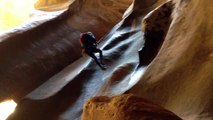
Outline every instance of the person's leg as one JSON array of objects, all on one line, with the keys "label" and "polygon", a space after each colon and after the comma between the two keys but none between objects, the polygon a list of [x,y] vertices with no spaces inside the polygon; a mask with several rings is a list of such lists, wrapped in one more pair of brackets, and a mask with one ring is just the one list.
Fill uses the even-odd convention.
[{"label": "person's leg", "polygon": [[96,63],[101,69],[105,69],[100,63],[97,58],[94,54],[94,53],[90,51],[86,51],[87,54],[94,59]]},{"label": "person's leg", "polygon": [[101,50],[97,48],[96,48],[92,51],[100,53],[99,54],[100,61],[102,64],[103,55],[102,50]]}]

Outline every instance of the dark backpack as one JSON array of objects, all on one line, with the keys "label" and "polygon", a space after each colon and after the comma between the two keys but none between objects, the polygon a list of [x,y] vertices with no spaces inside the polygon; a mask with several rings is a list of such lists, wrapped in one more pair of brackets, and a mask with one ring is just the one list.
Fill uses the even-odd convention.
[{"label": "dark backpack", "polygon": [[82,48],[84,48],[94,46],[95,43],[96,45],[96,40],[93,34],[88,32],[89,33],[82,33],[80,36],[79,42]]}]

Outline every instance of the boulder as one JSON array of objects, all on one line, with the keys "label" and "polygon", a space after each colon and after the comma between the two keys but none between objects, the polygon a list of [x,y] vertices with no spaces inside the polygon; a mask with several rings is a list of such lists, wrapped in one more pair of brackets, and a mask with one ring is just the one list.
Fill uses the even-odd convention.
[{"label": "boulder", "polygon": [[126,94],[118,96],[112,97],[101,96],[92,98],[87,101],[84,105],[82,119],[80,120],[181,120],[181,118],[180,118],[173,113],[151,102],[140,97],[136,96],[132,94]]}]

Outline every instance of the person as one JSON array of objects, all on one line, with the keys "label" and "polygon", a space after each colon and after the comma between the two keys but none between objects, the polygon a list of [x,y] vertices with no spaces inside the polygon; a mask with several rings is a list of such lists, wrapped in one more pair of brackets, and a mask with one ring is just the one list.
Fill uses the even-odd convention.
[{"label": "person", "polygon": [[[85,53],[94,59],[96,63],[100,68],[104,70],[106,69],[102,63],[103,56],[102,52],[103,51],[98,48],[97,47],[97,42],[95,37],[92,32],[84,32],[86,33],[81,33],[80,38],[80,42],[82,49],[82,53]],[[100,60],[100,62],[97,58],[94,53],[97,53],[98,51]]]}]

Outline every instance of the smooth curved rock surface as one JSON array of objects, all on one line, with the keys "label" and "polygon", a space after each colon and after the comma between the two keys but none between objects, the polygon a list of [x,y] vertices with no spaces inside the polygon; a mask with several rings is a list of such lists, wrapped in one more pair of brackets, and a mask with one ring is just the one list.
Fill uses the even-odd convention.
[{"label": "smooth curved rock surface", "polygon": [[[155,5],[155,1],[150,1],[148,7],[139,7],[144,4],[132,4],[123,16],[123,20],[116,25],[113,29],[107,27],[112,25],[111,22],[117,17],[108,18],[92,13],[99,9],[93,8],[89,9],[78,1],[71,4],[77,6],[79,5],[78,9],[70,8],[68,12],[75,13],[69,16],[70,19],[66,19],[65,25],[74,26],[73,28],[78,31],[90,30],[95,33],[98,38],[102,37],[100,46],[103,50],[105,63],[108,67],[106,71],[101,71],[99,67],[92,61],[87,56],[76,60],[68,67],[52,77],[47,81],[25,97],[19,102],[15,113],[8,120],[15,120],[19,119],[24,120],[28,119],[33,120],[79,120],[82,112],[82,105],[87,99],[97,95],[104,95],[109,96],[122,94],[123,92],[135,94],[153,102],[171,111],[180,117],[185,120],[211,120],[213,115],[212,105],[212,74],[213,70],[212,61],[212,45],[213,18],[211,0],[172,0],[175,4],[175,8],[172,14],[172,21],[169,27],[163,43],[155,58],[142,66],[138,66],[138,48],[143,47],[143,37],[144,33],[141,30],[142,20],[144,16],[159,5],[163,1],[159,0]],[[96,19],[83,29],[78,23],[79,20],[85,26],[87,22],[83,21],[91,18]],[[99,5],[99,4],[84,0],[90,5]],[[147,1],[137,0],[133,3],[142,3]],[[100,31],[99,27],[103,27],[103,31]],[[104,33],[108,33],[107,35],[103,37]],[[144,56],[144,59],[150,56]],[[101,18],[100,22],[97,21]]]},{"label": "smooth curved rock surface", "polygon": [[[82,112],[82,107],[85,101],[89,98],[98,94],[105,95],[112,95],[121,94],[132,86],[135,81],[130,84],[132,73],[135,69],[138,63],[138,57],[137,52],[139,48],[143,45],[143,40],[142,38],[143,34],[141,30],[141,21],[144,15],[156,7],[152,5],[147,8],[142,8],[145,9],[137,13],[140,17],[136,16],[132,16],[133,21],[128,25],[124,28],[122,25],[124,24],[126,19],[123,20],[114,27],[109,34],[104,37],[101,41],[100,46],[98,46],[102,48],[104,57],[104,61],[107,67],[108,67],[106,71],[102,71],[96,64],[87,57],[77,60],[76,62],[60,72],[60,73],[54,76],[35,90],[26,96],[23,100],[19,102],[15,113],[11,116],[10,116],[9,120],[22,119],[32,119],[36,120],[40,119],[59,120],[68,119],[72,120],[74,119],[79,120]],[[116,74],[120,71],[125,71],[126,74],[120,77],[116,77]],[[83,64],[78,64],[80,60],[87,64],[80,66]],[[81,70],[77,67],[81,66]],[[28,113],[28,116],[24,115],[24,114]],[[144,71],[145,70],[141,70],[140,73]],[[34,109],[30,108],[34,107]],[[109,85],[111,86],[104,86]]]},{"label": "smooth curved rock surface", "polygon": [[[74,28],[75,28],[81,31],[85,32],[89,30],[94,33],[96,37],[101,38],[99,37],[103,37],[103,34],[100,34],[101,31],[105,33],[109,33],[113,26],[121,20],[123,14],[128,7],[133,1],[134,0],[124,0],[126,1],[120,0],[108,0],[110,1],[102,0],[78,0],[73,3],[73,6],[79,6],[77,7],[72,7],[71,5],[69,9],[70,13],[77,13],[71,15],[70,19],[67,20],[67,23]],[[98,33],[99,33],[99,34],[95,34]]]},{"label": "smooth curved rock surface", "polygon": [[[131,5],[131,1],[126,2],[122,4],[121,8],[114,9],[107,12],[105,8],[109,7],[112,5],[117,7],[118,2],[112,2],[112,4],[102,4],[99,8],[98,4],[95,8],[99,11],[84,9],[83,3],[89,1],[76,1],[70,5],[70,9],[64,12],[58,17],[40,22],[36,22],[30,23],[22,28],[16,29],[15,32],[12,31],[1,36],[0,52],[1,56],[0,63],[0,101],[4,100],[9,98],[18,101],[24,96],[40,85],[48,79],[68,65],[75,61],[81,57],[81,50],[80,45],[78,42],[80,32],[88,31],[92,31],[95,35],[98,40],[104,35],[120,20],[122,16],[114,18],[110,21],[106,22],[106,18],[109,18],[110,14],[122,14],[128,6],[127,3]],[[89,19],[96,21],[94,26],[92,21],[84,21]],[[95,6],[92,4],[87,4],[87,6],[92,8]],[[103,2],[103,0],[98,0],[98,3]],[[92,14],[86,14],[89,10]],[[108,14],[99,14],[100,12],[106,13]],[[103,29],[98,29],[96,28],[105,28]],[[71,9],[73,8],[79,8],[77,9]]]},{"label": "smooth curved rock surface", "polygon": [[3,100],[9,98],[13,99],[18,100],[25,95],[31,91],[46,80],[80,57],[80,49],[76,49],[76,46],[81,46],[78,44],[79,32],[74,29],[69,27],[65,22],[66,17],[62,16],[36,26],[37,27],[30,28],[26,30],[20,30],[15,33],[9,33],[9,38],[6,34],[5,40],[3,35],[0,47],[0,52],[1,56],[0,63],[1,68],[0,71],[0,100]]},{"label": "smooth curved rock surface", "polygon": [[143,76],[141,76],[140,80],[129,92],[146,98],[152,100],[156,103],[174,112],[179,116],[187,120],[207,120],[213,118],[212,95],[213,90],[212,86],[213,72],[212,54],[213,50],[213,38],[212,34],[213,30],[213,10],[211,5],[212,1],[210,0],[173,0],[177,3],[173,14],[173,20],[170,27],[164,42],[158,54],[149,66]]}]

